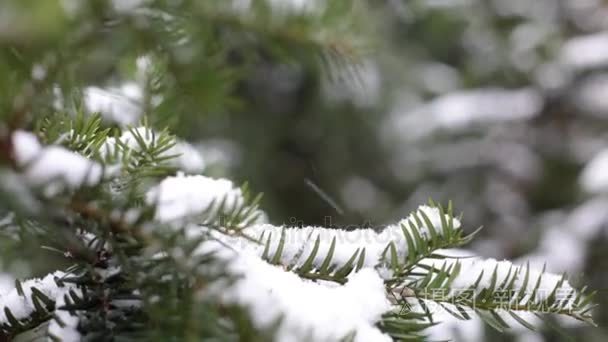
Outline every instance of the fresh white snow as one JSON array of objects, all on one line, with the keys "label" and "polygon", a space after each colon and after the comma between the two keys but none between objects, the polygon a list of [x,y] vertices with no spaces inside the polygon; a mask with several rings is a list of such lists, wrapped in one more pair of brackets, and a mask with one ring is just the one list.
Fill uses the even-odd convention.
[{"label": "fresh white snow", "polygon": [[207,209],[209,214],[216,213],[223,201],[226,212],[243,205],[243,195],[241,189],[234,186],[231,181],[224,179],[215,179],[200,175],[189,176],[179,173],[178,175],[166,178],[157,185],[150,189],[146,194],[146,202],[150,205],[155,205],[156,209],[155,220],[162,222],[169,222],[203,214]]},{"label": "fresh white snow", "polygon": [[[62,342],[78,342],[82,340],[80,334],[77,329],[79,321],[78,316],[72,314],[67,310],[62,310],[58,309],[54,313],[57,318],[62,321],[59,323],[57,319],[51,319],[48,329],[48,333],[56,337],[60,338]],[[60,295],[55,298],[55,305],[57,309],[67,304],[66,299],[66,295],[68,295],[70,288],[66,286]],[[82,295],[80,290],[75,288],[71,289],[78,295]]]},{"label": "fresh white snow", "polygon": [[0,324],[8,322],[4,309],[8,308],[16,319],[23,319],[27,318],[35,311],[35,307],[32,301],[32,288],[33,286],[49,298],[53,300],[64,294],[65,289],[68,285],[62,287],[57,285],[54,279],[63,277],[65,273],[57,270],[56,272],[49,274],[43,278],[35,278],[22,282],[21,285],[23,292],[23,296],[19,293],[17,289],[13,288],[8,292],[0,294]]},{"label": "fresh white snow", "polygon": [[[244,234],[261,240],[264,244],[253,244],[246,239],[235,236],[228,237],[217,233],[216,238],[238,249],[248,248],[253,250],[259,257],[264,253],[265,244],[269,241],[269,255],[274,255],[279,247],[280,240],[284,238],[284,244],[280,262],[285,265],[301,266],[311,253],[318,238],[319,242],[318,251],[313,261],[314,267],[320,267],[329,251],[335,238],[335,246],[330,266],[344,265],[358,251],[357,262],[363,249],[365,249],[364,267],[374,267],[381,264],[384,251],[390,243],[394,243],[397,254],[402,260],[407,253],[407,243],[402,228],[403,226],[411,234],[412,230],[408,222],[415,222],[415,214],[423,221],[419,211],[424,212],[439,235],[442,235],[439,209],[423,205],[418,210],[396,224],[389,225],[379,232],[371,229],[357,229],[348,231],[344,230],[320,227],[279,227],[268,224],[261,224],[249,226],[243,230]],[[423,226],[419,231],[421,237],[428,239],[430,235],[427,227]],[[454,218],[454,224],[456,228],[460,227],[460,222]]]},{"label": "fresh white snow", "polygon": [[286,271],[282,268],[268,264],[257,256],[246,251],[237,253],[218,243],[214,243],[215,247],[224,251],[224,256],[229,258],[233,254],[228,269],[235,274],[242,277],[232,285],[218,284],[216,290],[224,301],[245,306],[249,309],[250,315],[258,328],[270,328],[279,318],[284,317],[274,341],[286,342],[299,341],[304,336],[310,336],[312,341],[337,341],[354,332],[356,341],[364,342],[371,341],[392,341],[389,337],[383,334],[375,325],[380,319],[382,314],[390,310],[391,306],[386,297],[382,278],[372,269],[366,268],[352,275],[344,286],[328,283],[314,282],[299,278],[296,274]]},{"label": "fresh white snow", "polygon": [[34,134],[23,131],[15,131],[12,138],[14,158],[18,166],[23,168],[23,176],[30,186],[44,187],[46,195],[53,195],[65,189],[74,189],[84,186],[92,186],[98,184],[107,175],[114,173],[116,169],[104,169],[102,165],[76,153],[59,146],[42,146]]},{"label": "fresh white snow", "polygon": [[[496,271],[496,286],[502,284],[509,274],[509,280],[516,271],[518,275],[514,282],[513,288],[517,291],[521,290],[524,286],[524,282],[526,270],[526,266],[516,265],[506,260],[500,261],[493,259],[482,259],[476,258],[468,258],[457,260],[461,268],[459,273],[454,279],[450,288],[453,295],[471,288],[476,282],[482,274],[475,292],[479,293],[482,289],[490,287],[494,271]],[[530,267],[529,272],[528,281],[525,287],[523,298],[518,302],[508,302],[508,304],[526,303],[534,293],[534,301],[546,300],[556,287],[562,278],[562,276],[548,272],[542,273],[540,269]],[[567,296],[574,290],[566,279],[557,290],[556,296]],[[427,260],[426,264],[431,264],[440,269],[444,262],[453,263],[457,261],[449,258],[448,260]],[[534,289],[539,279],[540,276],[540,284],[538,289],[535,293]],[[571,306],[574,298],[570,301],[565,307]]]},{"label": "fresh white snow", "polygon": [[56,309],[53,314],[61,320],[61,325],[56,319],[52,319],[48,327],[48,332],[54,336],[59,337],[65,342],[75,342],[80,341],[80,334],[77,330],[78,321],[78,317],[71,315],[69,311],[58,309],[62,306],[66,304],[65,297],[71,289],[78,295],[82,294],[74,285],[65,283],[61,287],[54,279],[60,279],[65,276],[65,272],[57,271],[47,275],[43,278],[35,278],[21,282],[21,287],[24,295],[20,294],[14,284],[8,289],[3,289],[0,295],[0,324],[9,322],[4,309],[8,308],[13,316],[18,320],[25,320],[31,316],[35,311],[35,307],[32,298],[32,287],[38,290],[55,303]]}]

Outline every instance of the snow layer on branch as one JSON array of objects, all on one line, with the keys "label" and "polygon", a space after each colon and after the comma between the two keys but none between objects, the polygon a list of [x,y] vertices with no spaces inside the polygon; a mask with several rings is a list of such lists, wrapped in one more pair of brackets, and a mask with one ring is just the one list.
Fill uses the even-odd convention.
[{"label": "snow layer on branch", "polygon": [[55,278],[60,278],[66,274],[60,271],[56,271],[40,279],[36,278],[25,281],[21,283],[24,296],[20,295],[16,288],[11,289],[9,292],[0,294],[0,324],[4,323],[8,323],[4,308],[9,308],[15,318],[19,320],[26,319],[35,311],[35,307],[32,301],[32,287],[34,287],[42,292],[43,294],[52,299],[58,298],[58,297],[63,295],[67,286],[61,287],[55,282]]},{"label": "snow layer on branch", "polygon": [[234,186],[231,181],[224,179],[215,179],[201,175],[189,176],[180,173],[177,176],[167,177],[156,186],[150,189],[146,194],[146,202],[150,205],[156,205],[156,210],[155,219],[160,222],[169,222],[183,219],[202,214],[207,210],[208,215],[216,214],[223,200],[225,212],[243,205],[244,201],[242,192],[240,188]]},{"label": "snow layer on branch", "polygon": [[[283,228],[265,224],[258,224],[244,229],[243,233],[252,237],[271,236],[270,256],[277,249],[282,231],[286,235],[281,263],[285,265],[294,261],[296,255],[301,257],[296,264],[302,264],[313,247],[317,235],[320,242],[318,253],[313,265],[320,266],[335,237],[336,243],[332,262],[343,265],[359,248],[366,247],[366,258],[362,269],[350,274],[345,285],[327,282],[315,282],[301,278],[296,274],[270,264],[260,258],[265,246],[237,237],[230,237],[211,231],[219,241],[211,240],[204,243],[197,252],[201,253],[219,249],[218,255],[229,261],[228,271],[239,276],[234,284],[216,283],[219,296],[226,302],[242,305],[248,308],[257,328],[270,328],[282,315],[283,319],[275,341],[296,341],[307,335],[314,341],[336,341],[355,331],[355,341],[391,341],[374,326],[381,318],[382,314],[391,310],[381,272],[374,268],[380,261],[381,256],[388,243],[394,242],[401,256],[405,256],[407,244],[400,225],[410,220],[415,221],[414,213],[397,224],[389,226],[379,233],[369,229],[347,231],[318,227],[294,228]],[[425,213],[440,234],[441,219],[439,209],[422,205],[418,210]],[[427,227],[420,227],[419,232],[426,239],[430,233]],[[214,191],[220,194],[232,189],[227,186],[221,191]],[[454,219],[454,226],[459,227],[461,223]]]},{"label": "snow layer on branch", "polygon": [[71,284],[58,285],[55,279],[60,279],[65,276],[65,272],[57,271],[40,279],[34,278],[21,283],[21,287],[23,291],[23,295],[19,294],[18,290],[13,286],[5,292],[0,294],[0,324],[9,323],[4,309],[8,308],[14,317],[18,320],[27,320],[36,310],[32,298],[32,287],[38,290],[55,303],[55,309],[54,316],[60,319],[62,324],[58,323],[56,319],[52,319],[48,327],[48,333],[49,333],[65,342],[73,342],[80,341],[80,334],[77,330],[78,320],[78,316],[72,316],[69,311],[58,309],[66,304],[65,297],[72,289],[78,296],[82,293]]},{"label": "snow layer on branch", "polygon": [[386,297],[383,281],[373,269],[364,269],[352,275],[344,286],[328,283],[318,283],[300,278],[295,274],[269,264],[247,251],[235,252],[214,241],[207,244],[206,248],[219,249],[221,254],[230,261],[228,271],[241,277],[231,285],[216,284],[218,293],[224,301],[245,306],[250,312],[251,317],[258,328],[271,328],[278,319],[284,317],[274,341],[287,342],[300,341],[303,336],[309,336],[311,341],[337,341],[354,332],[356,341],[364,342],[373,341],[391,341],[389,337],[383,334],[375,325],[380,319],[382,314],[390,310],[390,304]]},{"label": "snow layer on branch", "polygon": [[[514,285],[515,294],[522,288],[526,270],[526,266],[519,266],[506,261],[499,261],[492,259],[485,260],[475,257],[473,258],[437,260],[426,259],[422,262],[428,265],[433,265],[439,268],[446,262],[450,264],[457,262],[461,263],[461,270],[459,274],[454,280],[450,289],[453,295],[469,289],[477,280],[481,272],[484,274],[477,288],[477,292],[490,286],[493,271],[497,268],[497,275],[496,286],[501,285],[512,267],[510,278],[515,272],[519,273]],[[482,321],[471,308],[463,308],[468,311],[472,319],[465,321],[456,318],[441,306],[434,302],[425,300],[428,309],[432,314],[434,321],[441,323],[424,330],[430,340],[477,341],[483,341],[483,326]],[[534,297],[538,300],[544,300],[551,294],[562,277],[556,274],[544,273],[538,290]],[[541,273],[538,269],[531,268],[524,296],[519,302],[505,298],[506,302],[500,302],[502,308],[507,308],[511,305],[525,303],[531,295]],[[503,309],[496,309],[496,313],[511,327],[511,332],[515,334],[523,334],[530,331],[520,324],[509,314]],[[525,311],[518,311],[517,315],[533,326],[541,326],[542,322],[534,313]],[[555,293],[556,299],[566,299],[574,289],[565,280]],[[471,256],[472,252],[456,250],[445,250],[437,253],[457,257],[464,257]],[[410,303],[416,312],[424,312],[416,300],[411,299]],[[572,325],[572,320],[561,316],[557,318]],[[452,304],[443,303],[453,312],[458,312]],[[573,296],[565,308],[571,307],[574,300]],[[502,299],[498,296],[497,301]]]},{"label": "snow layer on branch", "polygon": [[[58,338],[63,342],[76,342],[81,341],[81,336],[77,329],[78,328],[79,320],[78,316],[73,315],[67,310],[57,309],[54,314],[60,320],[62,324],[59,323],[57,319],[52,319],[49,325],[48,333]],[[55,299],[55,307],[59,308],[67,304],[66,300],[66,296],[71,288],[65,287],[60,295]],[[75,288],[71,289],[78,295],[81,296],[81,291]]]},{"label": "snow layer on branch", "polygon": [[[233,246],[240,244],[239,248],[252,248],[257,254],[261,256],[268,238],[270,237],[269,255],[273,255],[277,249],[283,232],[285,236],[284,248],[281,257],[283,265],[294,263],[298,266],[302,265],[313,250],[316,239],[319,238],[319,248],[312,265],[319,267],[328,253],[334,237],[336,242],[333,256],[330,266],[335,265],[340,266],[345,264],[357,250],[365,249],[364,267],[373,267],[379,264],[383,253],[389,243],[394,242],[399,258],[404,257],[407,253],[407,244],[402,229],[403,224],[410,233],[412,228],[408,225],[408,221],[415,222],[415,215],[423,219],[417,212],[421,211],[425,213],[439,234],[441,234],[441,219],[439,209],[424,205],[396,224],[390,225],[380,232],[369,229],[344,230],[319,227],[298,227],[288,228],[278,227],[268,224],[254,225],[245,229],[244,233],[252,237],[258,238],[263,236],[263,244],[254,245],[242,238],[234,237],[217,236],[217,238]],[[423,238],[428,238],[430,233],[425,225],[418,231]],[[454,228],[460,227],[460,222],[454,218]]]},{"label": "snow layer on branch", "polygon": [[104,170],[103,166],[83,156],[58,146],[42,146],[38,141],[34,134],[23,131],[16,131],[12,138],[14,157],[18,166],[24,169],[23,174],[27,182],[33,186],[45,186],[45,191],[48,195],[52,195],[66,188],[71,189],[75,189],[85,185],[92,186],[98,184],[104,178]]},{"label": "snow layer on branch", "polygon": [[[167,164],[189,173],[199,173],[203,171],[205,163],[201,155],[193,146],[186,142],[177,140],[172,147],[161,153],[161,157],[173,156],[166,161]],[[141,137],[146,147],[154,146],[157,142],[158,133],[147,127],[142,126],[132,129],[137,136]],[[142,147],[131,130],[125,130],[118,140],[126,146],[130,151],[140,151]],[[102,157],[113,154],[118,147],[117,138],[109,137],[100,148],[100,153]],[[121,150],[118,153],[126,153],[129,151]]]},{"label": "snow layer on branch", "polygon": [[[493,273],[496,269],[496,285],[497,287],[504,283],[508,275],[510,280],[514,273],[518,274],[513,286],[514,291],[518,291],[523,288],[527,266],[515,265],[509,261],[498,261],[494,259],[490,259],[468,258],[469,259],[452,260],[448,259],[442,260],[427,261],[427,264],[440,268],[445,262],[450,263],[459,262],[461,266],[460,272],[454,279],[451,285],[451,289],[454,293],[458,293],[468,290],[477,280],[483,271],[483,274],[476,289],[477,294],[483,289],[490,287]],[[531,295],[534,294],[534,300],[539,301],[546,300],[556,288],[562,278],[561,275],[546,272],[530,267],[529,272],[528,281],[525,288],[523,298],[519,301],[524,304],[529,300]],[[557,290],[555,295],[559,298],[565,299],[574,290],[568,281],[564,281]],[[569,302],[563,307],[567,308],[571,307],[575,299],[573,295]],[[533,291],[540,278],[540,284],[536,292]]]}]

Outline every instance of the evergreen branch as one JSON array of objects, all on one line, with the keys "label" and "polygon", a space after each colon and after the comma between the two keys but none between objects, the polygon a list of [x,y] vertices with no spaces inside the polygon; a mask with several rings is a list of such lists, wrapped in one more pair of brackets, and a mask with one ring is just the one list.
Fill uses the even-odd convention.
[{"label": "evergreen branch", "polygon": [[391,286],[413,276],[413,272],[425,271],[420,265],[421,260],[429,258],[445,258],[436,252],[440,249],[457,247],[468,242],[473,235],[464,236],[459,221],[452,216],[450,204],[448,212],[440,206],[423,206],[397,224],[388,226],[380,234],[369,230],[342,231],[317,227],[295,228],[266,225],[252,225],[244,232],[257,237],[263,244],[259,249],[261,257],[271,263],[280,265],[304,278],[329,280],[344,284],[351,273],[365,267],[387,268],[392,271],[392,276],[386,279],[387,285]]},{"label": "evergreen branch", "polygon": [[389,312],[384,315],[379,323],[380,328],[391,337],[394,341],[421,342],[426,341],[424,334],[424,330],[437,324],[428,321],[426,314],[421,314],[410,311],[406,309],[398,312]]},{"label": "evergreen branch", "polygon": [[[500,313],[508,313],[515,321],[528,328],[534,327],[516,312],[522,312],[541,314],[557,314],[571,317],[593,325],[591,313],[593,306],[589,305],[595,293],[587,293],[585,289],[577,291],[569,285],[565,275],[559,276],[533,270],[528,265],[524,267],[513,265],[505,261],[499,262],[492,260],[483,261],[477,260],[463,260],[454,262],[445,261],[440,269],[429,272],[424,276],[400,289],[397,298],[398,304],[405,305],[408,298],[421,299],[439,304],[454,316],[460,319],[470,319],[468,311],[473,311],[488,324],[501,331],[510,327],[502,317]],[[474,274],[478,274],[475,279],[470,276]]]},{"label": "evergreen branch", "polygon": [[412,215],[406,222],[401,222],[401,229],[407,243],[407,254],[403,262],[398,260],[397,253],[393,252],[389,255],[385,252],[392,251],[394,251],[394,245],[385,251],[384,257],[387,261],[390,257],[390,263],[391,267],[395,273],[392,279],[387,282],[390,284],[398,283],[411,276],[415,269],[418,272],[425,270],[424,265],[421,265],[421,261],[431,258],[436,259],[444,259],[446,257],[436,251],[443,249],[455,248],[466,244],[474,238],[481,229],[481,227],[465,237],[459,221],[454,219],[452,205],[449,201],[448,209],[444,210],[442,206],[436,204],[431,200],[429,204],[439,212],[438,217],[440,221],[440,227],[430,219],[427,213],[423,210],[419,210]]},{"label": "evergreen branch", "polygon": [[58,271],[48,275],[41,279],[32,279],[22,282],[18,280],[15,283],[15,288],[7,294],[3,294],[0,298],[0,336],[13,337],[18,334],[36,327],[51,319],[56,311],[62,308],[56,308],[55,299],[70,290],[72,286],[67,285],[61,280],[66,274]]}]

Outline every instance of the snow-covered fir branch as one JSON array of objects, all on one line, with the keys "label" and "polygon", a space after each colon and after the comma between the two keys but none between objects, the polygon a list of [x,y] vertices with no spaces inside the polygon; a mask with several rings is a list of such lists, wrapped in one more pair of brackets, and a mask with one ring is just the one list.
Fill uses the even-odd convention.
[{"label": "snow-covered fir branch", "polygon": [[[98,291],[112,291],[112,282],[124,282],[125,270],[138,264],[152,266],[167,259],[192,282],[201,282],[203,276],[194,259],[221,266],[225,276],[206,281],[207,285],[193,293],[213,298],[222,306],[235,305],[244,308],[254,327],[262,331],[275,329],[274,341],[289,341],[303,339],[335,341],[350,337],[357,341],[388,341],[401,335],[422,336],[425,328],[433,325],[435,312],[429,309],[433,304],[461,320],[478,316],[498,330],[508,328],[513,321],[531,327],[525,315],[529,313],[556,313],[591,322],[591,296],[572,287],[565,277],[504,261],[451,257],[448,248],[460,247],[473,237],[464,234],[461,220],[455,217],[450,203],[447,209],[433,203],[422,206],[398,222],[379,229],[342,230],[323,227],[290,227],[270,225],[246,190],[235,186],[230,180],[178,173],[150,182],[142,195],[143,200],[133,219],[123,220],[129,215],[115,215],[117,207],[107,218],[97,205],[90,205],[85,212],[70,208],[87,220],[111,222],[120,221],[122,230],[110,232],[118,235],[138,231],[130,238],[154,245],[156,253],[137,256],[137,261],[122,260],[111,256],[129,241],[116,240],[109,244],[93,230],[79,233],[85,251],[93,252],[94,272],[78,266],[67,273],[57,272],[39,280],[26,281],[0,298],[4,312],[0,313],[0,322],[7,332],[22,332],[29,323],[49,320],[51,311],[56,310],[48,329],[49,335],[71,341],[79,340],[83,326],[80,319],[88,314],[84,302],[77,316],[60,308],[76,304],[65,295],[72,289],[83,295],[93,284]],[[63,187],[45,195],[58,195],[62,189],[76,191],[82,187],[96,187],[120,177],[119,173],[106,173],[103,163],[95,160],[95,154],[79,154],[57,145],[44,147],[32,133],[19,131],[13,135],[15,161],[27,184],[34,189],[45,189],[59,178]],[[148,129],[126,129],[120,138],[109,137],[94,144],[105,149],[106,156],[123,153],[120,158],[122,167],[141,157],[138,153],[153,148],[155,133]],[[140,311],[143,291],[136,287],[122,290],[116,299],[105,298],[114,310]],[[171,237],[181,233],[184,246],[168,244],[162,239],[168,231]],[[163,284],[177,277],[168,272],[157,279],[143,278]],[[170,152],[176,145],[167,140],[157,155]],[[74,283],[63,289],[58,274]],[[173,165],[188,169],[187,162]],[[189,153],[188,148],[174,151]]]},{"label": "snow-covered fir branch", "polygon": [[114,174],[117,170],[114,166],[107,169],[101,164],[58,146],[43,147],[33,133],[18,131],[13,134],[12,140],[14,157],[18,167],[24,168],[23,175],[30,186],[43,187],[48,195],[56,194],[65,189],[74,189],[84,186],[93,186],[99,184],[105,176]]},{"label": "snow-covered fir branch", "polygon": [[290,341],[305,336],[316,341],[336,341],[350,335],[355,337],[353,341],[390,341],[389,337],[376,327],[383,314],[391,310],[390,304],[385,295],[383,280],[372,268],[366,268],[350,276],[347,283],[343,285],[327,282],[316,282],[300,278],[296,273],[288,272],[283,268],[271,265],[249,251],[235,251],[215,242],[210,242],[204,247],[216,249],[225,258],[229,259],[229,270],[240,277],[232,284],[217,282],[211,289],[226,302],[246,306],[257,327],[266,329],[280,323],[275,340],[280,341]]},{"label": "snow-covered fir branch", "polygon": [[74,285],[61,281],[67,274],[61,271],[56,271],[40,279],[32,279],[16,283],[16,287],[8,292],[0,294],[0,326],[19,326],[20,331],[26,331],[35,327],[38,320],[51,320],[49,331],[66,341],[78,341],[80,336],[76,329],[78,324],[77,317],[72,315],[69,311],[62,308],[69,303],[70,291],[77,295],[81,292]]}]

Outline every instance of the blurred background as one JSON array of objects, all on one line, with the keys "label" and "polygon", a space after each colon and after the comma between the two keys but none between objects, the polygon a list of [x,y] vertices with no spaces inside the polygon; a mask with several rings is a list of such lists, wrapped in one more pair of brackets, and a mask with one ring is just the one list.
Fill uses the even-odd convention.
[{"label": "blurred background", "polygon": [[[274,224],[331,225],[337,227],[378,226],[398,220],[429,198],[445,203],[450,199],[464,215],[465,230],[486,227],[469,248],[480,256],[524,262],[556,272],[567,272],[575,282],[599,290],[596,328],[556,321],[554,326],[535,332],[517,331],[501,336],[478,324],[455,324],[446,336],[464,341],[607,341],[608,301],[603,291],[608,283],[608,66],[608,1],[598,0],[365,0],[335,4],[330,0],[214,1],[90,1],[29,1],[3,0],[0,5],[0,111],[10,113],[23,89],[37,91],[35,115],[69,107],[66,103],[78,93],[79,105],[91,112],[101,111],[110,126],[136,124],[144,112],[156,126],[169,126],[174,133],[195,145],[205,161],[205,173],[248,182],[255,191],[264,192],[263,207]],[[3,271],[22,276],[32,272],[21,259],[8,257],[0,263]],[[248,20],[231,22],[231,17],[204,17],[205,11],[224,11],[227,6]]]}]

